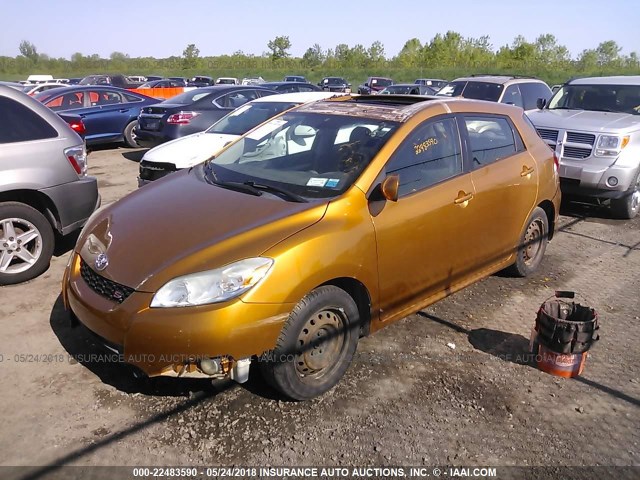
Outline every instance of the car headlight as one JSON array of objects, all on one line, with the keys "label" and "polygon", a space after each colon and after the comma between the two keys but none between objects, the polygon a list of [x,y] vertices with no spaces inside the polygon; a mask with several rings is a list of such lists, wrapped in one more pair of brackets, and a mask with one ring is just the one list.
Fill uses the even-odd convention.
[{"label": "car headlight", "polygon": [[240,295],[251,288],[264,278],[273,264],[273,260],[269,258],[258,257],[243,260],[212,270],[200,272],[175,278],[166,283],[154,296],[151,302],[150,307],[181,307],[202,305],[225,301]]},{"label": "car headlight", "polygon": [[617,156],[620,152],[629,142],[631,136],[622,136],[624,137],[609,135],[601,135],[598,140],[595,154],[598,156]]}]

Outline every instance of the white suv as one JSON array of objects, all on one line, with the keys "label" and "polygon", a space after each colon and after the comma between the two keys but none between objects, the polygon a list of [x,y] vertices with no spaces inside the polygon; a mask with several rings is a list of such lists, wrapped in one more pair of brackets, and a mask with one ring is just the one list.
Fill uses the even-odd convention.
[{"label": "white suv", "polygon": [[475,75],[453,80],[439,90],[437,96],[459,97],[496,102],[518,106],[527,111],[536,110],[539,98],[548,101],[552,95],[551,90],[547,84],[541,80],[529,77],[494,75]]},{"label": "white suv", "polygon": [[600,199],[609,199],[614,214],[621,218],[634,218],[640,210],[640,76],[612,76],[575,79],[562,86],[544,108],[528,114],[530,119],[536,127],[540,135],[556,153],[560,160],[559,170],[563,194],[585,196]]}]

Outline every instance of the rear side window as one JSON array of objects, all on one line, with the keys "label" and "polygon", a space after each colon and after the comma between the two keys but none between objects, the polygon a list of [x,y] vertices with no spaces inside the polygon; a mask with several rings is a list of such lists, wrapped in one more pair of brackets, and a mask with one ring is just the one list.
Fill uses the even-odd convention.
[{"label": "rear side window", "polygon": [[552,95],[550,88],[547,85],[540,82],[532,82],[528,83],[523,83],[519,84],[520,90],[522,94],[525,110],[532,110],[537,108],[537,102],[538,98],[544,98],[548,102]]},{"label": "rear side window", "polygon": [[239,107],[243,105],[248,102],[257,98],[257,94],[255,90],[244,90],[230,93],[217,98],[213,102],[222,108],[229,108],[234,109]]},{"label": "rear side window", "polygon": [[132,103],[136,102],[140,102],[143,100],[142,99],[134,95],[126,93],[123,93],[123,95],[125,99],[126,102]]},{"label": "rear side window", "polygon": [[468,133],[469,140],[472,153],[473,168],[477,169],[490,164],[499,160],[510,156],[523,149],[521,138],[517,146],[514,135],[514,131],[509,120],[507,118],[495,116],[488,117],[480,116],[465,116],[465,123]]},{"label": "rear side window", "polygon": [[522,97],[520,90],[517,84],[515,84],[510,86],[506,89],[502,99],[501,103],[514,105],[519,107],[524,108]]},{"label": "rear side window", "polygon": [[45,120],[37,114],[22,104],[6,97],[0,97],[0,125],[0,143],[4,144],[52,138],[58,137],[57,131]]}]

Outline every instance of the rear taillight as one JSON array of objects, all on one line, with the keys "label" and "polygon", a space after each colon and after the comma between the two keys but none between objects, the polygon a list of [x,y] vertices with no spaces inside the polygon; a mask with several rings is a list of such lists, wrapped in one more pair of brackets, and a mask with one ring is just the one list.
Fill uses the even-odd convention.
[{"label": "rear taillight", "polygon": [[559,173],[559,159],[555,151],[553,153],[554,167],[556,175],[560,174]]},{"label": "rear taillight", "polygon": [[85,136],[86,130],[84,123],[81,119],[77,121],[71,121],[69,122],[69,126],[77,133],[83,137]]},{"label": "rear taillight", "polygon": [[87,170],[87,158],[86,149],[84,145],[79,146],[71,147],[64,150],[64,154],[76,172],[80,177],[86,176]]},{"label": "rear taillight", "polygon": [[197,112],[180,112],[175,114],[170,115],[167,120],[167,124],[182,125],[189,124],[192,119],[200,114]]}]

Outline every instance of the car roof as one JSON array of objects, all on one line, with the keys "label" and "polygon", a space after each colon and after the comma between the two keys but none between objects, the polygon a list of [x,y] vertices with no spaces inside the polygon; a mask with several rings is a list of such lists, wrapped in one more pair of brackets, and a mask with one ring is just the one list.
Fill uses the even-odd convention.
[{"label": "car roof", "polygon": [[502,75],[476,75],[478,76],[463,77],[457,78],[451,81],[453,82],[470,81],[499,84],[503,85],[507,83],[511,83],[534,82],[545,83],[541,80],[537,79],[533,77],[525,77]]},{"label": "car roof", "polygon": [[628,76],[614,76],[594,77],[590,77],[574,79],[571,80],[567,83],[574,85],[590,85],[594,84],[603,85],[640,85],[640,75],[630,75]]},{"label": "car roof", "polygon": [[312,91],[310,92],[298,92],[279,94],[266,96],[252,101],[252,103],[258,103],[269,102],[273,103],[278,102],[289,102],[304,103],[321,100],[337,96],[342,94],[334,92],[328,92]]},{"label": "car roof", "polygon": [[283,81],[276,81],[272,82],[265,82],[260,84],[260,86],[266,87],[273,86],[288,85],[286,86],[299,85],[308,85],[308,83],[304,82]]},{"label": "car roof", "polygon": [[396,87],[419,87],[421,86],[428,87],[430,86],[424,85],[418,85],[414,83],[395,83],[397,84],[390,85],[385,88]]},{"label": "car roof", "polygon": [[412,95],[362,95],[356,96],[344,95],[336,98],[305,104],[297,108],[297,112],[306,113],[316,113],[328,115],[341,115],[375,119],[384,121],[405,122],[414,115],[424,109],[439,106],[442,111],[460,110],[462,106],[467,106],[470,111],[476,111],[509,115],[522,110],[518,107],[499,103],[453,97],[443,97]]}]

